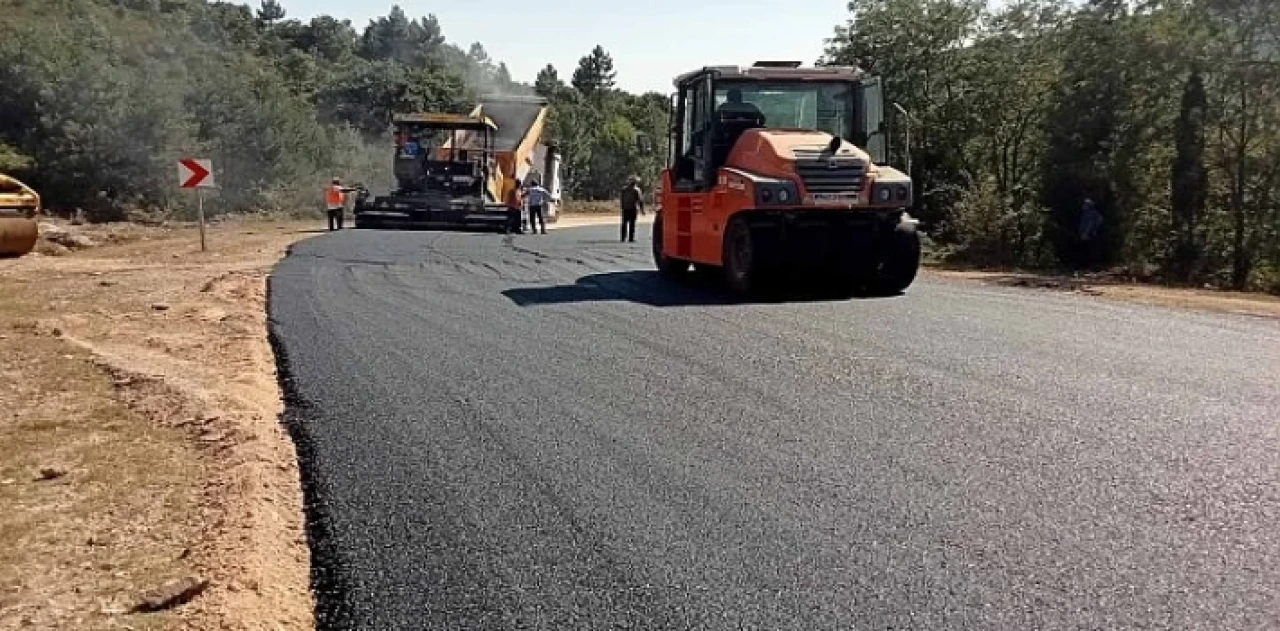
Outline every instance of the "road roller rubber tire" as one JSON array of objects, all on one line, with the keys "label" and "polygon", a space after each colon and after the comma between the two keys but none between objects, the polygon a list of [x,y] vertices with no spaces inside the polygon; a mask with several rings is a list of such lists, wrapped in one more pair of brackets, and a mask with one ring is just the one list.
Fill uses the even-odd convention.
[{"label": "road roller rubber tire", "polygon": [[750,227],[745,220],[735,216],[730,222],[724,236],[723,249],[723,271],[727,285],[736,293],[742,295],[751,295],[758,292],[760,283],[760,266],[757,255],[757,249]]},{"label": "road roller rubber tire", "polygon": [[896,227],[889,235],[883,259],[875,280],[875,291],[882,295],[895,295],[903,293],[915,280],[921,261],[921,239],[914,226],[904,224]]}]

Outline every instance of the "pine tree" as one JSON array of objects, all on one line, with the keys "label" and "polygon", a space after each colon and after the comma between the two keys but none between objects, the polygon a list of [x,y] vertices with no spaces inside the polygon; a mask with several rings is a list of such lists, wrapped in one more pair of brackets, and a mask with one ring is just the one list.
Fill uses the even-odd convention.
[{"label": "pine tree", "polygon": [[553,98],[564,86],[558,75],[557,71],[552,64],[547,64],[538,74],[535,81],[535,92],[539,95],[545,98]]},{"label": "pine tree", "polygon": [[580,92],[585,95],[591,95],[599,91],[611,89],[615,86],[616,75],[612,58],[601,46],[597,45],[590,54],[581,58],[578,67],[573,74],[571,81],[572,85]]},{"label": "pine tree", "polygon": [[475,64],[482,67],[486,67],[492,64],[492,60],[481,42],[475,42],[470,45],[467,55]]},{"label": "pine tree", "polygon": [[495,80],[500,88],[507,88],[512,87],[515,83],[509,70],[505,62],[500,62],[495,72]]},{"label": "pine tree", "polygon": [[262,0],[259,8],[257,12],[257,18],[259,22],[265,25],[271,25],[285,18],[287,14],[285,10],[278,0]]}]

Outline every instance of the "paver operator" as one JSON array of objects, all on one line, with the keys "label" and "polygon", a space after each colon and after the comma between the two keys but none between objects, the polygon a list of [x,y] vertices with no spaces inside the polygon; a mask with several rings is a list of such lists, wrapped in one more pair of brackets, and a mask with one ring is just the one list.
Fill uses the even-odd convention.
[{"label": "paver operator", "polygon": [[329,185],[325,187],[324,195],[329,231],[339,230],[343,228],[346,194],[355,191],[356,189],[342,186],[340,178],[334,177]]}]

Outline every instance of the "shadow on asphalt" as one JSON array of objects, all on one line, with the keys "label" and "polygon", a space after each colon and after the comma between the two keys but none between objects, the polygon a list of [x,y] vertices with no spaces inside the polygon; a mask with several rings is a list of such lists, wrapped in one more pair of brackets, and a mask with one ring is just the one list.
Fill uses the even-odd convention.
[{"label": "shadow on asphalt", "polygon": [[655,307],[724,306],[750,304],[776,304],[800,302],[836,302],[854,299],[891,298],[895,296],[869,295],[850,295],[814,287],[804,286],[772,291],[760,296],[739,296],[732,293],[718,278],[706,274],[690,273],[685,280],[677,281],[666,278],[655,270],[600,273],[581,277],[572,285],[507,289],[501,293],[521,307],[614,301],[627,301]]}]

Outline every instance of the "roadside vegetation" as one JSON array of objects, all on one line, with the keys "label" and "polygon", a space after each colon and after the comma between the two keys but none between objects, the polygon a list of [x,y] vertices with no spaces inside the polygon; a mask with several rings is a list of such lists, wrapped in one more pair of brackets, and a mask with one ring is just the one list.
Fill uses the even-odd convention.
[{"label": "roadside vegetation", "polygon": [[[1077,264],[1077,222],[1085,197],[1095,199],[1104,221],[1097,266],[1136,280],[1280,293],[1280,9],[1269,0],[1090,0],[1079,4],[1059,0],[852,0],[848,23],[834,28],[823,63],[856,63],[884,77],[888,97],[895,165],[907,165],[907,130],[918,201],[912,212],[924,220],[937,260],[953,265],[1057,271]],[[502,62],[490,58],[482,43],[453,44],[435,16],[411,17],[398,8],[362,26],[323,15],[299,21],[276,0],[251,5],[200,0],[0,0],[0,170],[13,172],[43,191],[53,209],[83,208],[92,220],[123,219],[136,212],[189,216],[191,200],[172,189],[173,159],[184,154],[215,159],[221,188],[213,213],[311,211],[322,181],[334,172],[377,188],[386,186],[385,143],[391,113],[416,110],[466,111],[482,92],[541,94],[554,103],[548,135],[563,152],[566,195],[583,207],[612,198],[627,175],[638,174],[651,189],[663,160],[668,103],[662,94],[632,95],[616,88],[612,56],[602,46],[586,52],[575,69],[544,68],[530,85],[515,80]],[[689,60],[693,65],[750,60]]]},{"label": "roadside vegetation", "polygon": [[885,77],[887,95],[910,114],[894,117],[896,163],[905,164],[905,132],[910,125],[919,214],[946,261],[1000,267],[1059,268],[1073,263],[1077,222],[1085,197],[1094,198],[1104,219],[1101,264],[1138,279],[1280,292],[1280,25],[1280,5],[1271,0],[1090,0],[1081,3],[1035,0],[995,4],[979,0],[853,0],[850,19],[829,42],[826,62],[855,63]]}]

